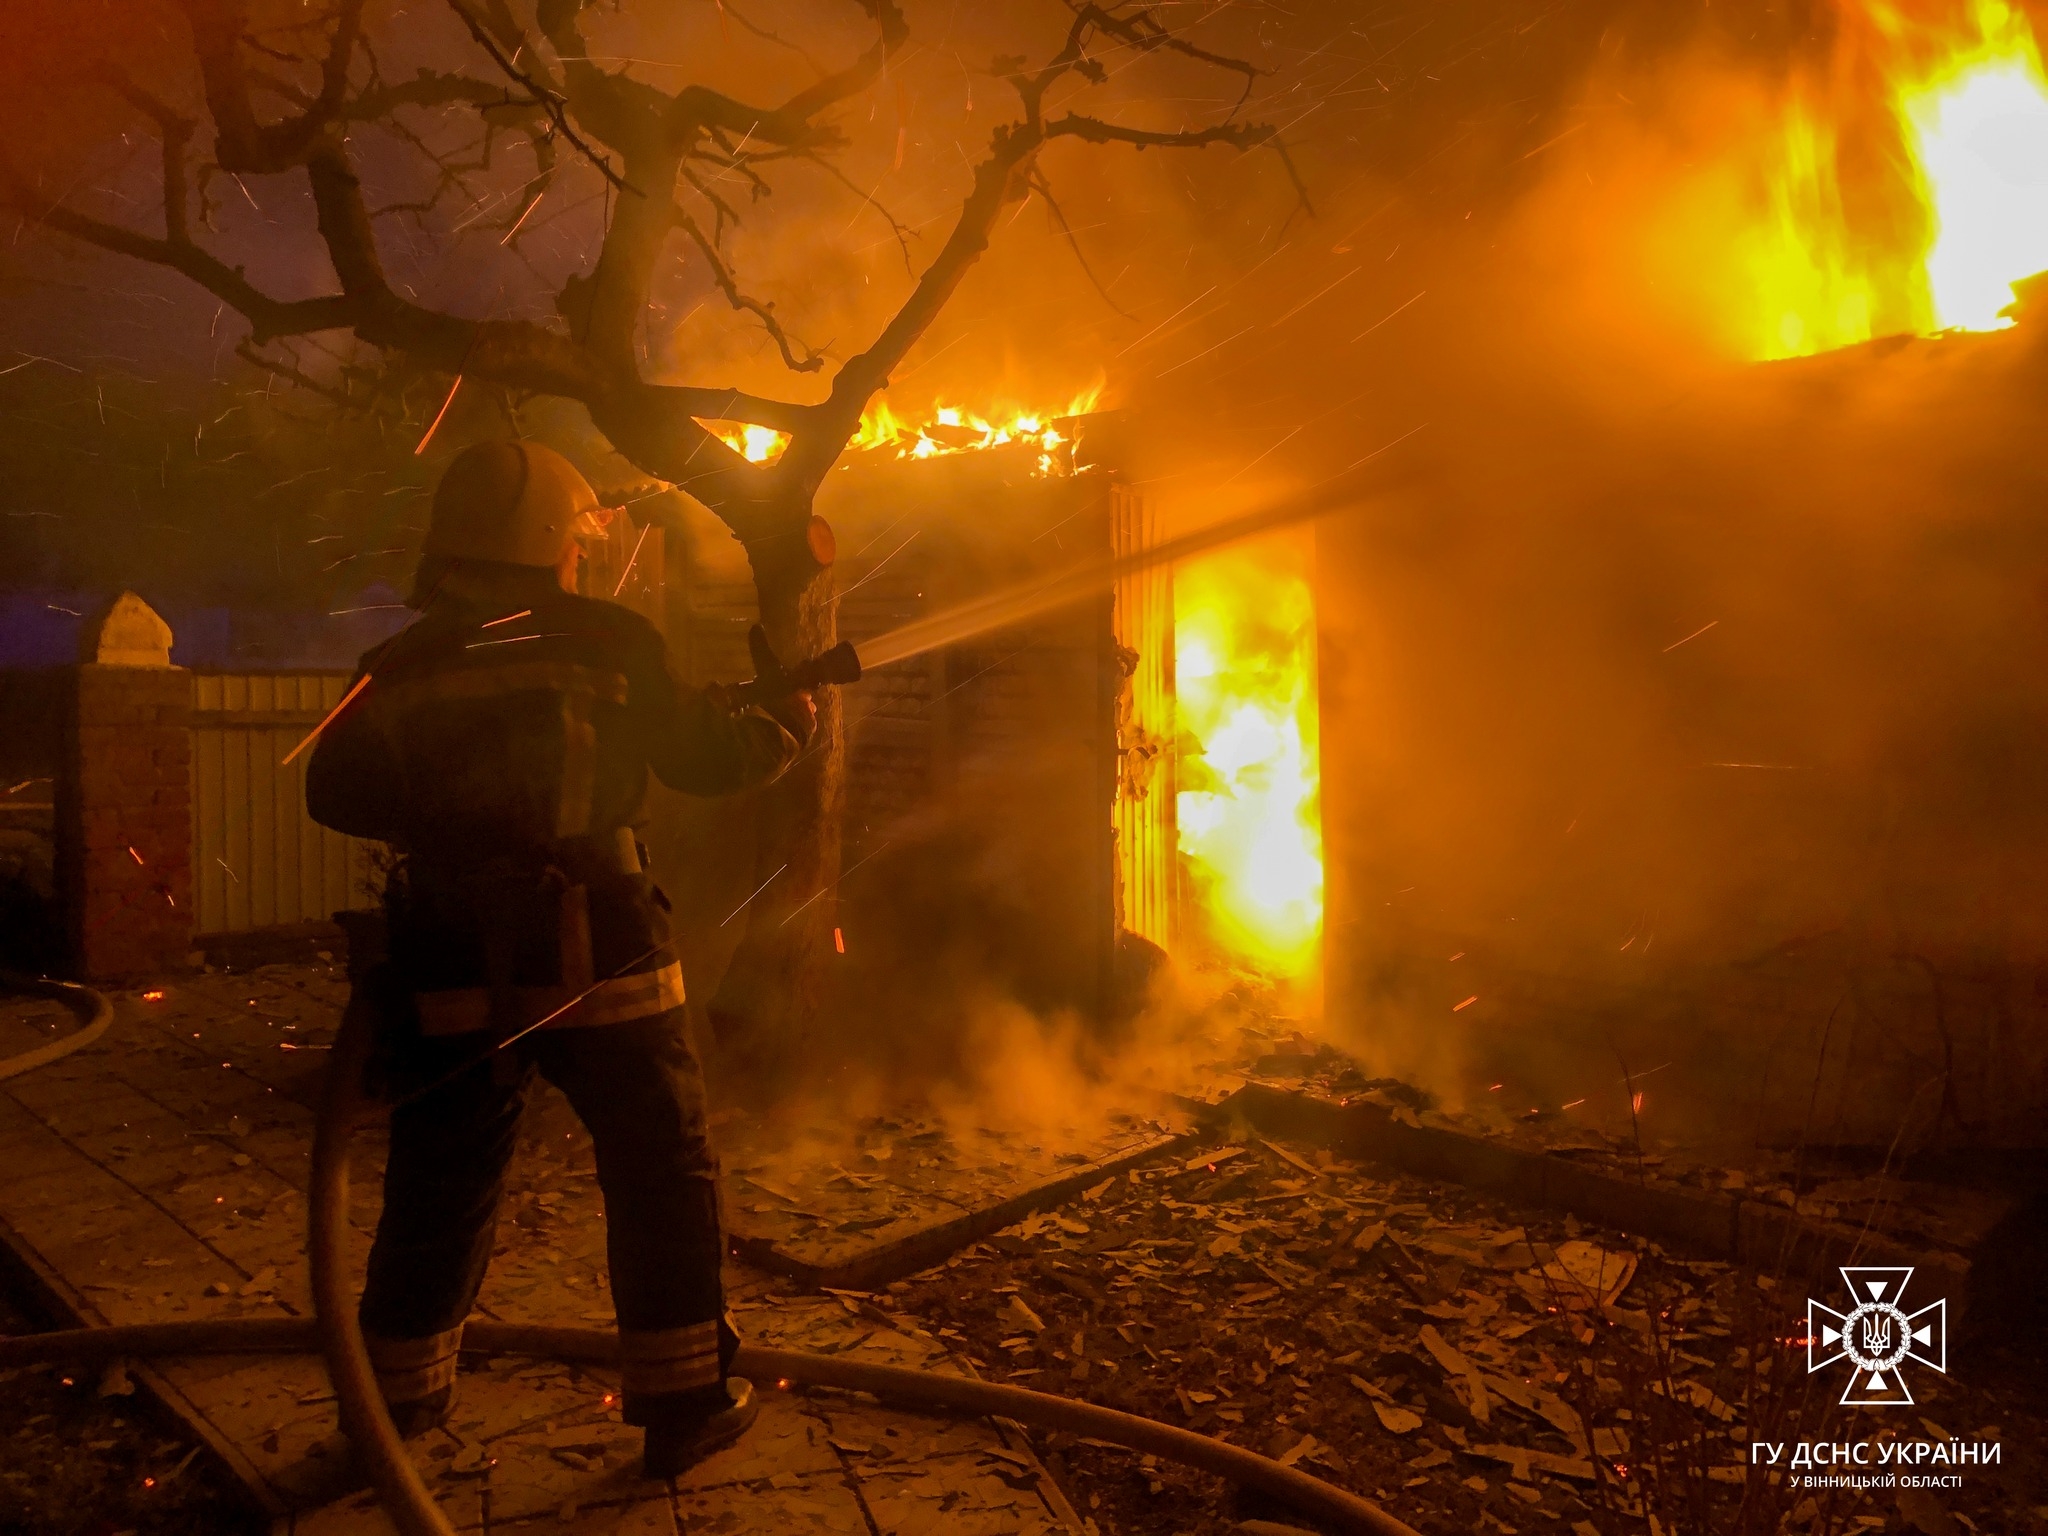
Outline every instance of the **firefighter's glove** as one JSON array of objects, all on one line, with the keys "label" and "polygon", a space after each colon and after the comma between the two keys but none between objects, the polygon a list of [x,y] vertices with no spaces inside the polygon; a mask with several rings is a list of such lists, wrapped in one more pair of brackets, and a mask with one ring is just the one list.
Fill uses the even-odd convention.
[{"label": "firefighter's glove", "polygon": [[754,702],[794,736],[800,746],[808,744],[816,729],[816,706],[811,690],[797,686],[775,653],[767,638],[764,627],[757,623],[750,627],[747,636],[750,654],[756,673],[753,683],[741,693],[751,693]]},{"label": "firefighter's glove", "polygon": [[808,744],[816,731],[817,713],[814,695],[809,690],[800,690],[763,703],[759,707],[792,735],[802,747]]}]

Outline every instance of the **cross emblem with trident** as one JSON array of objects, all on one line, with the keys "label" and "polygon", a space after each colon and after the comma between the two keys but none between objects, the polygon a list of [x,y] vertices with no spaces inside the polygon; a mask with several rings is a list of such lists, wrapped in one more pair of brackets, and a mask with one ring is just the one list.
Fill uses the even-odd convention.
[{"label": "cross emblem with trident", "polygon": [[1850,1406],[1904,1406],[1915,1401],[1905,1383],[1903,1367],[1908,1359],[1946,1374],[1946,1301],[1942,1298],[1908,1315],[1899,1303],[1914,1267],[1844,1267],[1840,1271],[1854,1305],[1843,1314],[1809,1298],[1806,1342],[1809,1374],[1844,1359],[1853,1367],[1840,1403]]}]

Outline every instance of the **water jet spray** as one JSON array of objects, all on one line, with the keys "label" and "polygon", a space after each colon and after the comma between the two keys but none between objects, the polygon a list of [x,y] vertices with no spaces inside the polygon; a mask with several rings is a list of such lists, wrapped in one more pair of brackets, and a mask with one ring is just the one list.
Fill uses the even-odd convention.
[{"label": "water jet spray", "polygon": [[920,657],[930,652],[1034,618],[1102,592],[1127,575],[1156,566],[1171,564],[1290,526],[1362,508],[1369,502],[1349,476],[1335,482],[1184,533],[1168,541],[1123,554],[1092,559],[976,597],[890,630],[855,647],[844,641],[815,657],[785,669],[754,630],[749,636],[758,678],[733,690],[741,702],[758,702],[800,689],[858,680],[864,673]]}]

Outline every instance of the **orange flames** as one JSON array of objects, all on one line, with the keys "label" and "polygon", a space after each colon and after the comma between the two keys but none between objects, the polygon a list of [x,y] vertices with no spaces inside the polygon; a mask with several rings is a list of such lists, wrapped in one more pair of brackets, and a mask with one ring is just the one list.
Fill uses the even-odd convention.
[{"label": "orange flames", "polygon": [[[1038,472],[1046,475],[1060,472],[1061,460],[1055,451],[1069,442],[1054,423],[1092,413],[1103,391],[1100,382],[1074,396],[1063,408],[1048,410],[1009,405],[990,408],[987,412],[940,404],[922,424],[911,424],[896,415],[886,402],[876,400],[864,413],[848,448],[859,452],[893,450],[894,457],[918,459],[1016,444],[1030,445],[1039,449]],[[773,464],[791,442],[789,434],[762,425],[731,421],[708,421],[703,423],[715,436],[753,463]]]},{"label": "orange flames", "polygon": [[1230,551],[1177,569],[1175,576],[1177,706],[1180,732],[1177,809],[1180,843],[1210,937],[1230,957],[1280,979],[1301,980],[1314,970],[1322,931],[1323,897],[1314,608],[1309,584],[1291,545]]},{"label": "orange flames", "polygon": [[[2006,0],[1922,0],[1910,5],[1863,0],[1846,22],[1836,82],[1797,85],[1785,102],[1764,178],[1762,215],[1745,234],[1741,257],[1759,304],[1752,350],[1761,357],[1804,355],[1900,331],[1989,330],[2008,326],[2013,283],[2048,268],[2048,85],[2034,33],[2022,12]],[[1850,96],[1874,78],[1881,82],[1877,113],[1857,110]]]},{"label": "orange flames", "polygon": [[1925,264],[1936,324],[1983,331],[2011,323],[2000,314],[2012,303],[2011,282],[2048,268],[2048,86],[2033,34],[2024,17],[2002,4],[1978,7],[1983,38],[1966,64],[1906,97],[1904,104],[1932,208],[1935,236]]},{"label": "orange flames", "polygon": [[895,456],[919,459],[1022,442],[1040,448],[1039,472],[1056,473],[1055,450],[1067,441],[1053,423],[1093,412],[1101,394],[1100,383],[1076,395],[1063,409],[1043,410],[1012,406],[997,407],[985,414],[958,406],[938,405],[927,422],[912,427],[897,417],[886,403],[878,400],[864,413],[859,431],[850,446],[858,450],[894,450]]},{"label": "orange flames", "polygon": [[791,441],[790,434],[760,424],[718,421],[702,423],[721,441],[752,463],[772,464],[781,457]]},{"label": "orange flames", "polygon": [[[1314,604],[1300,547],[1282,538],[1178,567],[1174,594],[1179,848],[1190,874],[1197,927],[1215,951],[1278,982],[1301,983],[1314,978],[1324,922]],[[1066,473],[1065,436],[1053,423],[1091,413],[1100,395],[1099,384],[1055,411],[1003,406],[986,412],[941,405],[922,424],[908,424],[881,401],[871,406],[849,448],[908,460],[1019,445],[1037,449],[1038,474]],[[752,463],[772,463],[788,448],[789,435],[757,424],[708,420],[702,424]]]}]

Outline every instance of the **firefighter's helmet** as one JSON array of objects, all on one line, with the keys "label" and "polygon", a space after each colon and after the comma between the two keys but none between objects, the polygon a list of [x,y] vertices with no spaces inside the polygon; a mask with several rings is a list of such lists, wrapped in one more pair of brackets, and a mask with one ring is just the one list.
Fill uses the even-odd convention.
[{"label": "firefighter's helmet", "polygon": [[574,540],[597,532],[598,496],[576,467],[558,452],[539,443],[518,441],[475,444],[458,455],[445,471],[435,495],[424,554],[446,558],[484,560],[536,567],[557,567]]}]

